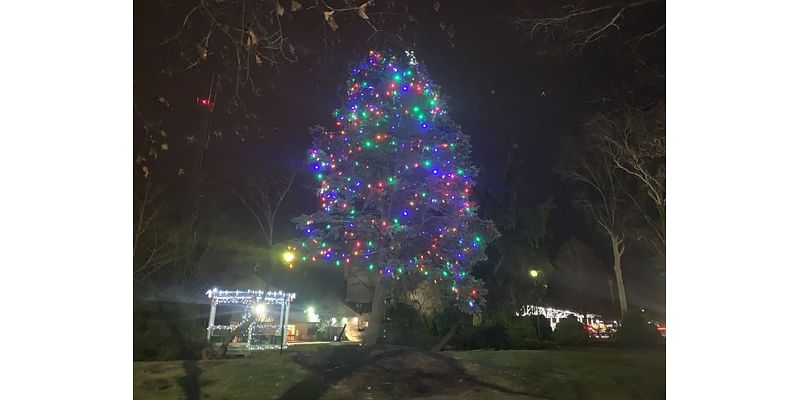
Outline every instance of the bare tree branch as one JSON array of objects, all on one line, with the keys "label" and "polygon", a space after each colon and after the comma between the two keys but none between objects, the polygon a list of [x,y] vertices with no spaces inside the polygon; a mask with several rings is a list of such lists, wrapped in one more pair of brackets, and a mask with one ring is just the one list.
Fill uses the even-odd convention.
[{"label": "bare tree branch", "polygon": [[[582,8],[572,5],[565,8],[569,11],[561,15],[548,17],[526,18],[516,18],[513,23],[516,27],[526,30],[531,38],[541,32],[545,41],[549,41],[557,34],[562,34],[566,41],[566,50],[579,50],[589,44],[597,41],[603,37],[610,28],[620,29],[619,23],[630,10],[648,5],[662,2],[664,0],[651,0],[625,1],[609,0],[608,4],[590,8]],[[638,36],[634,39],[642,39],[646,37],[655,35],[662,27],[647,34]]]},{"label": "bare tree branch", "polygon": [[154,273],[175,260],[175,255],[172,249],[173,242],[159,233],[159,227],[156,226],[156,222],[165,203],[160,196],[162,192],[158,189],[153,189],[151,181],[144,184],[144,192],[141,197],[135,198],[139,206],[135,209],[133,250],[134,258],[134,278],[140,280]]},{"label": "bare tree branch", "polygon": [[[617,116],[601,114],[592,120],[588,127],[598,142],[598,150],[604,154],[613,168],[634,179],[626,187],[626,196],[648,228],[649,232],[647,241],[654,245],[653,249],[660,255],[665,254],[666,236],[665,132],[663,107],[660,105],[651,110],[627,109]],[[642,204],[641,199],[646,199],[648,204]]]},{"label": "bare tree branch", "polygon": [[234,190],[234,194],[253,216],[259,226],[267,246],[272,247],[274,243],[274,236],[275,220],[282,204],[293,184],[296,173],[294,171],[285,182],[281,183],[274,180],[261,186],[249,186],[241,191]]}]

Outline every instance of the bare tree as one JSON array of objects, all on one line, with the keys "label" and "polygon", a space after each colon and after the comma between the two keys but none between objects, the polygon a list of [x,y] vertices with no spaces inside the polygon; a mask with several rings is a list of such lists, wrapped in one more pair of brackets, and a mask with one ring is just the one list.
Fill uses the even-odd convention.
[{"label": "bare tree", "polygon": [[144,184],[144,190],[141,196],[135,196],[136,208],[135,206],[133,241],[134,269],[133,273],[134,279],[141,280],[160,270],[171,262],[175,261],[174,244],[169,235],[163,232],[159,235],[160,228],[157,223],[165,202],[161,195],[161,190],[155,189],[150,181]]},{"label": "bare tree", "polygon": [[251,185],[240,191],[234,191],[235,195],[251,214],[258,225],[265,241],[268,247],[272,248],[274,244],[274,238],[275,220],[280,207],[293,183],[296,173],[293,172],[290,177],[283,181],[272,179],[268,182],[261,185]]},{"label": "bare tree", "polygon": [[625,233],[626,196],[621,174],[614,166],[607,152],[597,150],[603,144],[591,135],[590,140],[581,147],[574,149],[572,160],[569,165],[559,171],[565,178],[584,185],[584,189],[576,199],[579,205],[585,209],[601,230],[608,237],[613,256],[613,268],[618,289],[617,293],[619,301],[621,313],[624,317],[627,311],[627,302],[622,270],[621,260],[625,250]]},{"label": "bare tree", "polygon": [[593,119],[588,128],[602,144],[599,149],[605,153],[612,166],[632,178],[632,184],[626,187],[626,196],[644,223],[644,233],[641,237],[657,255],[663,267],[666,249],[666,195],[665,110],[662,104],[650,110],[627,108],[620,116],[616,117],[606,114],[600,114]]}]

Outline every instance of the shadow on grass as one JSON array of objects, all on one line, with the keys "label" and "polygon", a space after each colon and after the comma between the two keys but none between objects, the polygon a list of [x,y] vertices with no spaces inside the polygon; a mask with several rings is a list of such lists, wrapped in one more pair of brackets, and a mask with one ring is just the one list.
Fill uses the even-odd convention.
[{"label": "shadow on grass", "polygon": [[295,384],[280,397],[281,400],[300,399],[316,399],[320,397],[332,386],[358,369],[374,363],[377,359],[371,358],[364,348],[348,346],[320,348],[315,351],[289,352],[286,356],[309,372],[308,377]]},{"label": "shadow on grass", "polygon": [[321,348],[314,352],[293,352],[286,355],[293,361],[308,371],[309,376],[288,389],[280,398],[281,400],[298,399],[318,399],[333,386],[343,382],[351,390],[358,392],[373,390],[395,398],[406,398],[448,394],[457,395],[469,390],[490,389],[506,394],[521,395],[531,395],[525,392],[516,391],[502,386],[479,380],[468,373],[459,361],[440,353],[421,352],[412,348],[388,346],[332,346],[328,348]]},{"label": "shadow on grass", "polygon": [[200,400],[200,381],[199,383],[200,369],[195,360],[187,360],[183,362],[183,367],[185,372],[185,376],[178,379],[178,383],[182,388],[186,396],[187,400]]}]

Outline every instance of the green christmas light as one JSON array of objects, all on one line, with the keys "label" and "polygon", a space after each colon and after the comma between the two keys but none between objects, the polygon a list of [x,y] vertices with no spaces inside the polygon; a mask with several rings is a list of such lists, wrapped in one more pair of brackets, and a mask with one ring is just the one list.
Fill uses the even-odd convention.
[{"label": "green christmas light", "polygon": [[[336,127],[317,136],[306,160],[315,169],[312,173],[321,182],[319,189],[320,209],[311,215],[298,218],[298,227],[310,236],[312,247],[301,241],[303,249],[310,247],[317,251],[297,255],[303,260],[321,261],[325,264],[386,272],[395,277],[417,274],[450,286],[455,293],[482,293],[468,273],[480,257],[487,242],[495,236],[490,225],[473,214],[475,204],[469,200],[472,184],[462,177],[472,168],[466,154],[455,151],[455,141],[469,145],[468,138],[459,131],[441,128],[454,125],[445,113],[446,108],[439,92],[410,53],[405,58],[371,51],[368,59],[354,67],[345,94],[347,102],[333,112]],[[483,300],[472,296],[458,300],[463,310],[474,312]],[[413,259],[408,265],[384,266],[377,260]],[[457,256],[458,252],[470,253],[468,257]],[[463,243],[472,237],[472,246]],[[463,178],[453,180],[454,173]]]}]

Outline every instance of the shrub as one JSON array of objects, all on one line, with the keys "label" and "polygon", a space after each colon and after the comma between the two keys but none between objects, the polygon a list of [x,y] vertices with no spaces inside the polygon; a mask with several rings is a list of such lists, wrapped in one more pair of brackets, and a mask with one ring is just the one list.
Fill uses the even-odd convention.
[{"label": "shrub", "polygon": [[641,313],[635,311],[631,311],[626,314],[616,335],[616,342],[622,346],[639,347],[646,347],[657,346],[663,343],[663,339],[659,333],[656,326],[649,324]]},{"label": "shrub", "polygon": [[538,347],[539,342],[537,334],[536,320],[528,318],[516,318],[509,321],[506,326],[509,342],[507,348],[514,349],[528,349]]},{"label": "shrub", "polygon": [[532,320],[532,324],[537,331],[540,331],[537,337],[542,341],[547,341],[553,339],[553,331],[551,327],[549,319],[542,315],[536,315]]},{"label": "shrub", "polygon": [[479,327],[469,327],[463,330],[457,339],[453,341],[455,345],[465,349],[493,349],[497,350],[508,349],[524,349],[541,348],[544,343],[537,338],[535,320],[528,318],[516,318],[509,320],[501,318],[487,319]]},{"label": "shrub", "polygon": [[134,305],[134,361],[152,361],[190,359],[199,359],[203,348],[207,346],[206,331],[203,325],[203,318],[199,316],[191,305],[175,303],[151,302],[142,302]]},{"label": "shrub", "polygon": [[485,322],[474,330],[471,344],[476,348],[497,349],[495,350],[506,349],[510,347],[511,340],[508,333],[508,327],[506,321],[501,319],[494,319]]},{"label": "shrub", "polygon": [[577,319],[575,316],[570,316],[559,321],[553,334],[553,338],[556,343],[563,345],[574,345],[583,344],[588,341],[588,335],[583,326]]}]

